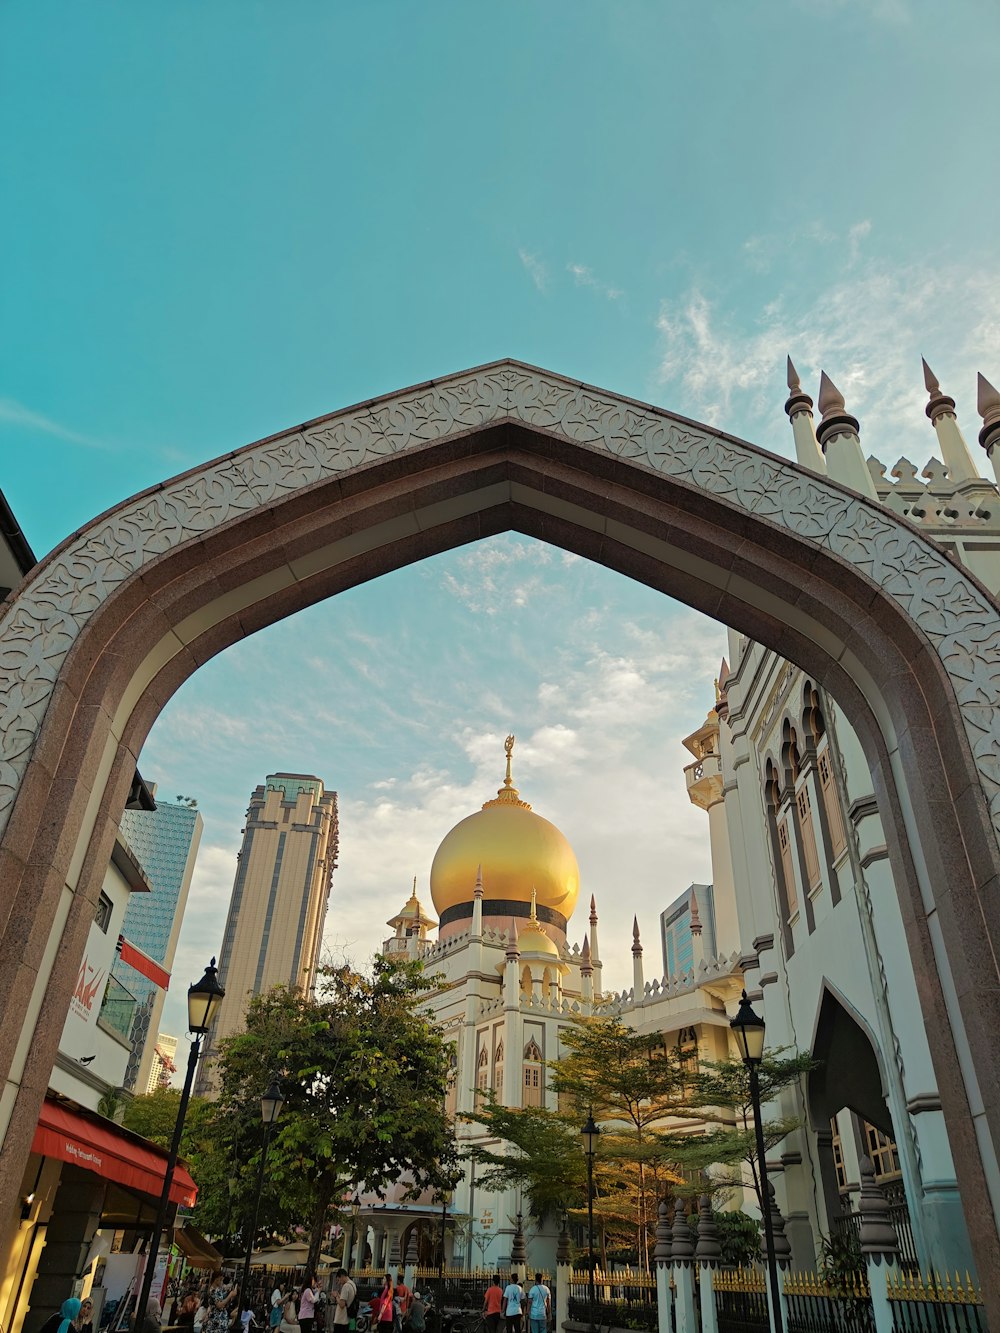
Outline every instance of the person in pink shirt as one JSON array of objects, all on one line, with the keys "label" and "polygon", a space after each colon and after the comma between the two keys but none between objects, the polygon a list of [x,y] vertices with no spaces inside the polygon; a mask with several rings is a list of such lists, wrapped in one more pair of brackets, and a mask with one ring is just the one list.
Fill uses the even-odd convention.
[{"label": "person in pink shirt", "polygon": [[319,1298],[319,1294],[315,1284],[315,1276],[310,1276],[301,1289],[299,1301],[299,1325],[304,1333],[313,1333],[316,1305]]}]

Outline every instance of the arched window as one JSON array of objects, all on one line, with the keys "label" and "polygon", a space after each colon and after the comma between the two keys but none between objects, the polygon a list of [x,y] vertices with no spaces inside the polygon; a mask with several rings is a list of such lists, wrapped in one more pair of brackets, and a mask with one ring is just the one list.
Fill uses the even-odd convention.
[{"label": "arched window", "polygon": [[487,1090],[489,1086],[489,1061],[487,1048],[484,1045],[480,1051],[477,1064],[477,1090],[483,1092]]},{"label": "arched window", "polygon": [[504,1052],[503,1042],[501,1040],[496,1047],[494,1062],[494,1091],[498,1096],[502,1094],[503,1088],[503,1074]]},{"label": "arched window", "polygon": [[[782,751],[786,783],[794,792],[795,812],[803,863],[803,875],[808,893],[820,888],[822,881],[816,839],[808,777],[803,771],[796,729],[786,720],[783,731],[784,739]],[[811,912],[807,901],[807,919]]]},{"label": "arched window", "polygon": [[544,968],[541,986],[542,998],[548,1003],[553,997],[553,984],[552,971],[548,966]]},{"label": "arched window", "polygon": [[521,993],[523,997],[528,998],[532,997],[532,977],[530,968],[527,964],[522,968],[521,981]]},{"label": "arched window", "polygon": [[523,1060],[523,1078],[522,1107],[540,1107],[542,1103],[543,1073],[542,1068],[542,1053],[536,1041],[532,1038],[524,1049]]}]

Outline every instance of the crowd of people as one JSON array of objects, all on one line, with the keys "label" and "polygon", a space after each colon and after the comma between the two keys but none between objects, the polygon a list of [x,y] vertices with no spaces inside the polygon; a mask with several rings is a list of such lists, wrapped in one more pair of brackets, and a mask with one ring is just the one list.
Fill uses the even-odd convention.
[{"label": "crowd of people", "polygon": [[[175,1299],[165,1320],[158,1298],[151,1296],[141,1319],[132,1319],[132,1333],[163,1333],[166,1328],[202,1333],[249,1333],[266,1325],[268,1333],[355,1333],[361,1302],[358,1286],[341,1267],[327,1291],[320,1287],[314,1275],[285,1289],[280,1283],[271,1292],[268,1312],[256,1311],[248,1300],[238,1311],[239,1285],[220,1271],[214,1274],[207,1286],[192,1287]],[[539,1272],[528,1291],[514,1273],[505,1287],[498,1275],[493,1277],[483,1296],[482,1317],[487,1333],[547,1333],[551,1315],[551,1293]],[[401,1273],[386,1273],[379,1291],[372,1293],[366,1312],[373,1333],[427,1333],[428,1299],[408,1287]],[[70,1298],[41,1328],[38,1333],[94,1333],[92,1301]]]}]

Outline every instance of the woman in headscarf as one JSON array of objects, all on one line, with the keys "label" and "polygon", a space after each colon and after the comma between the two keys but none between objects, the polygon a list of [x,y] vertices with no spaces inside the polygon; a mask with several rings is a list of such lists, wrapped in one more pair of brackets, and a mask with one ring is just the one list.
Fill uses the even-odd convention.
[{"label": "woman in headscarf", "polygon": [[161,1333],[162,1319],[162,1312],[160,1302],[156,1297],[150,1296],[147,1302],[145,1317],[142,1324],[142,1333]]},{"label": "woman in headscarf", "polygon": [[76,1333],[77,1323],[81,1307],[81,1301],[76,1298],[69,1298],[63,1302],[59,1313],[49,1317],[40,1328],[39,1333]]}]

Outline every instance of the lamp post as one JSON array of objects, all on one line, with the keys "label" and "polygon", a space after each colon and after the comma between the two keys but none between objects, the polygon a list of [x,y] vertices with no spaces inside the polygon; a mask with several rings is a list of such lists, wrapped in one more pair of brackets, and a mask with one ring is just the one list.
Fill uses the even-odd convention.
[{"label": "lamp post", "polygon": [[766,1022],[752,1009],[747,993],[743,990],[738,1013],[729,1023],[741,1056],[749,1072],[750,1093],[755,1125],[755,1132],[760,1188],[760,1206],[764,1224],[766,1259],[768,1269],[774,1333],[782,1333],[782,1318],[779,1286],[769,1194],[760,1098],[759,1069],[763,1055]]},{"label": "lamp post", "polygon": [[164,1179],[153,1231],[148,1248],[136,1316],[137,1328],[142,1323],[150,1296],[162,1233],[164,1229],[182,1133],[197,1064],[201,1053],[201,1042],[216,1016],[226,993],[218,981],[215,957],[213,957],[201,980],[188,989],[188,1028],[194,1039],[191,1046],[184,1083],[164,1175]]},{"label": "lamp post", "polygon": [[589,1320],[591,1329],[595,1329],[595,1286],[593,1201],[594,1197],[593,1180],[593,1166],[600,1130],[594,1120],[591,1108],[588,1114],[588,1118],[580,1132],[587,1160],[588,1237],[588,1290]]},{"label": "lamp post", "polygon": [[279,1117],[284,1100],[276,1075],[272,1077],[269,1085],[261,1098],[261,1114],[264,1127],[264,1135],[253,1205],[251,1223],[246,1241],[246,1252],[240,1286],[240,1291],[237,1311],[241,1316],[249,1284],[249,1279],[253,1247],[255,1243],[266,1161],[272,1127]]}]

